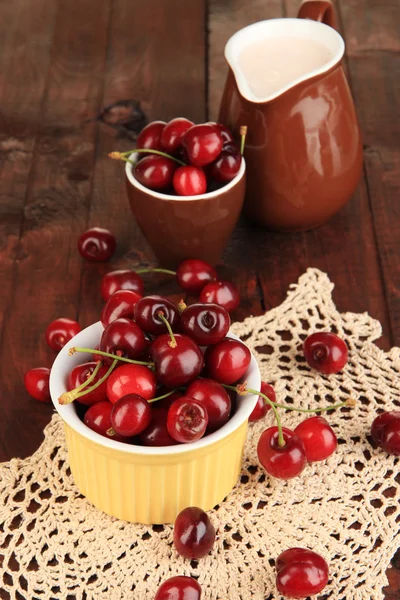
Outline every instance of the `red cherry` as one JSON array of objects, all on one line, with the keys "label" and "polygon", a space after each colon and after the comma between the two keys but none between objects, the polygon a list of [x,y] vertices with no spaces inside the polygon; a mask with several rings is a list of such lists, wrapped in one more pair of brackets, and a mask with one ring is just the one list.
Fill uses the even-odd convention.
[{"label": "red cherry", "polygon": [[371,427],[371,434],[374,442],[389,454],[392,454],[396,456],[400,456],[400,410],[394,410],[392,411],[384,412],[375,418]]},{"label": "red cherry", "polygon": [[174,525],[173,539],[176,550],[182,556],[189,559],[199,559],[207,555],[212,549],[215,539],[215,529],[206,512],[200,508],[196,507],[188,507],[181,511],[176,518]]},{"label": "red cherry", "polygon": [[[259,420],[263,418],[271,408],[271,406],[265,402],[261,396],[258,396],[257,403],[250,416],[249,419],[251,422]],[[260,391],[269,398],[272,402],[276,402],[276,397],[274,389],[271,385],[265,382],[261,382],[261,387]]]},{"label": "red cherry", "polygon": [[246,372],[250,364],[251,358],[251,354],[246,345],[239,341],[230,338],[226,338],[217,344],[208,348],[205,354],[205,362],[208,375],[213,379],[221,383],[230,385],[237,382]]},{"label": "red cherry", "polygon": [[219,123],[214,123],[214,124],[219,131],[223,140],[223,146],[234,144],[235,142],[232,132],[225,126]]},{"label": "red cherry", "polygon": [[131,437],[140,433],[146,429],[150,423],[151,419],[151,411],[150,404],[143,398],[136,394],[129,394],[119,399],[113,406],[111,413],[111,423],[112,427],[116,433],[124,437]]},{"label": "red cherry", "polygon": [[161,135],[161,143],[162,149],[170,154],[174,154],[178,149],[180,147],[182,138],[185,133],[189,129],[194,126],[194,123],[186,118],[179,117],[171,120],[164,128]]},{"label": "red cherry", "polygon": [[217,158],[221,151],[223,146],[223,139],[219,129],[215,124],[207,123],[206,124],[196,125],[189,129],[182,138],[182,146],[186,149],[190,163],[197,167],[202,167],[212,162]]},{"label": "red cherry", "polygon": [[109,230],[102,228],[95,227],[89,229],[80,235],[78,242],[78,249],[81,256],[87,260],[97,262],[105,262],[109,260],[114,253],[116,248],[116,240],[114,235]]},{"label": "red cherry", "polygon": [[150,351],[155,367],[156,374],[159,380],[168,387],[174,388],[184,386],[196,379],[202,370],[204,362],[203,355],[200,349],[195,342],[188,337],[179,334],[175,334],[176,347],[167,333],[156,338],[152,344]]},{"label": "red cherry", "polygon": [[123,437],[117,434],[112,436],[106,432],[111,429],[111,413],[113,405],[107,401],[102,401],[90,406],[86,412],[84,418],[84,422],[90,429],[103,436],[118,441],[127,441]]},{"label": "red cherry", "polygon": [[200,259],[187,259],[180,264],[176,272],[176,277],[178,285],[185,291],[190,294],[198,294],[208,282],[214,281],[217,277],[217,274],[214,268],[206,262]]},{"label": "red cherry", "polygon": [[176,576],[165,581],[159,588],[154,599],[155,600],[201,600],[201,588],[197,581],[190,577],[184,576]]},{"label": "red cherry", "polygon": [[333,430],[326,419],[320,416],[313,416],[303,421],[295,428],[294,432],[303,442],[305,449],[306,457],[309,462],[321,461],[327,459],[336,450],[337,444],[337,438]]},{"label": "red cherry", "polygon": [[240,305],[240,298],[239,293],[235,285],[228,281],[213,281],[204,286],[200,294],[199,300],[200,302],[217,304],[224,307],[229,312],[234,310]]},{"label": "red cherry", "polygon": [[202,437],[205,433],[208,421],[207,411],[204,404],[188,396],[182,396],[173,402],[168,411],[167,420],[167,428],[169,433],[174,440],[183,443],[188,443],[196,441]]},{"label": "red cherry", "polygon": [[[143,331],[139,327],[134,321],[124,318],[120,318],[110,323],[103,332],[100,342],[100,350],[106,352],[132,359],[139,357],[146,348],[147,344]],[[103,359],[106,364],[111,364],[112,359],[105,357]]]},{"label": "red cherry", "polygon": [[158,402],[154,403],[155,408],[152,409],[151,421],[148,427],[138,435],[138,440],[141,445],[159,447],[175,445],[179,443],[171,437],[167,428],[167,419],[168,409],[163,407],[157,407]]},{"label": "red cherry", "polygon": [[49,389],[49,381],[50,371],[48,368],[40,367],[31,369],[24,374],[24,386],[29,395],[40,402],[46,403],[50,403],[51,399]]},{"label": "red cherry", "polygon": [[164,321],[159,317],[160,311],[171,326],[172,330],[176,330],[179,322],[179,312],[176,306],[166,298],[156,295],[143,297],[136,305],[134,312],[134,317],[138,325],[147,333],[153,335],[158,335],[167,331],[167,327]]},{"label": "red cherry", "polygon": [[241,167],[242,157],[238,148],[234,145],[225,145],[221,153],[210,167],[211,176],[217,181],[223,183],[228,182],[235,178]]},{"label": "red cherry", "polygon": [[[87,362],[77,365],[69,374],[67,384],[68,391],[74,389],[83,383],[91,376],[97,365],[97,362]],[[90,406],[98,402],[105,401],[107,400],[106,389],[106,380],[96,388],[96,389],[78,398],[79,403]],[[107,367],[101,366],[92,382],[88,387],[90,387],[98,382],[107,372]]]},{"label": "red cherry", "polygon": [[176,168],[177,164],[174,160],[158,155],[150,155],[137,162],[134,168],[134,177],[144,186],[153,190],[164,190],[172,184],[173,175]]},{"label": "red cherry", "polygon": [[101,314],[101,321],[104,327],[106,327],[112,322],[119,318],[129,318],[133,319],[134,311],[134,307],[141,298],[141,296],[135,292],[128,290],[119,290],[112,295],[107,302],[104,307]]},{"label": "red cherry", "polygon": [[231,400],[229,395],[225,389],[218,383],[211,379],[204,378],[193,381],[186,390],[186,394],[202,403],[207,408],[208,419],[207,432],[210,433],[217,430],[229,420],[231,409]]},{"label": "red cherry", "polygon": [[68,342],[81,331],[81,327],[76,321],[66,318],[58,318],[50,323],[47,327],[45,333],[45,338],[49,347],[56,351],[61,350],[65,345]]},{"label": "red cherry", "polygon": [[106,382],[106,392],[109,400],[113,405],[122,397],[131,394],[139,395],[147,401],[155,397],[157,384],[157,380],[153,372],[147,367],[143,365],[129,364],[123,364],[115,369],[109,376]]},{"label": "red cherry", "polygon": [[348,349],[346,344],[340,337],[333,333],[329,332],[317,332],[307,337],[303,345],[304,355],[308,364],[319,372],[325,374],[334,374],[342,370],[346,364],[348,359]]},{"label": "red cherry", "polygon": [[306,454],[303,442],[294,432],[286,428],[282,428],[285,442],[285,446],[280,447],[278,441],[278,427],[270,427],[263,432],[260,437],[257,448],[258,457],[262,465],[271,476],[282,479],[289,479],[295,477],[301,473],[307,464]]},{"label": "red cherry", "polygon": [[196,167],[188,165],[189,166],[182,166],[177,168],[173,176],[173,186],[177,194],[181,196],[192,196],[206,193],[207,189],[207,180],[203,171]]},{"label": "red cherry", "polygon": [[229,330],[231,321],[228,312],[221,306],[214,304],[202,304],[199,303],[188,306],[181,315],[181,319],[180,324],[182,332],[192,338],[198,345],[210,345],[218,343],[225,337]]},{"label": "red cherry", "polygon": [[318,554],[309,550],[300,548],[292,548],[282,553],[278,558],[276,563],[277,571],[276,583],[278,591],[288,597],[295,598],[303,598],[320,593],[325,587],[328,582],[329,576],[329,568],[325,560]]},{"label": "red cherry", "polygon": [[144,127],[139,134],[136,141],[136,148],[141,149],[145,149],[162,150],[161,141],[161,137],[163,132],[166,125],[165,121],[153,121]]},{"label": "red cherry", "polygon": [[144,284],[141,276],[130,270],[117,270],[105,274],[101,283],[101,292],[104,299],[106,301],[116,292],[120,290],[129,290],[135,292],[141,296],[143,295],[144,289]]}]

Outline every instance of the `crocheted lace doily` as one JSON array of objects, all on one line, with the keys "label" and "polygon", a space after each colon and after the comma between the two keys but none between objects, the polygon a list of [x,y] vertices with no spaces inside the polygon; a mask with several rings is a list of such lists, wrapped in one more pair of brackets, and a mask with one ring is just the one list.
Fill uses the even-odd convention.
[{"label": "crocheted lace doily", "polygon": [[[277,600],[281,598],[275,587],[274,559],[286,548],[298,546],[314,549],[326,558],[330,565],[330,583],[320,598],[336,600],[379,600],[384,597],[382,589],[387,583],[385,572],[398,545],[400,481],[398,470],[399,459],[372,448],[368,440],[369,427],[378,410],[399,407],[400,350],[396,347],[386,354],[372,343],[381,333],[381,325],[366,314],[338,313],[331,298],[332,284],[324,273],[311,268],[292,286],[284,303],[262,316],[248,319],[232,327],[258,357],[263,379],[273,384],[279,400],[307,407],[353,398],[358,401],[355,409],[344,408],[328,415],[339,439],[338,451],[325,462],[308,465],[300,476],[287,482],[270,478],[258,464],[256,446],[260,433],[274,421],[270,411],[264,421],[250,426],[241,478],[234,490],[210,515],[218,530],[217,539],[211,554],[198,562],[186,560],[178,556],[172,544],[172,527],[134,525],[110,517],[96,510],[76,489],[69,469],[62,424],[55,415],[45,432],[45,441],[34,455],[24,460],[14,459],[0,467],[0,588],[12,598],[31,600],[43,599],[66,600],[152,600],[160,583],[173,575],[184,574],[198,578],[203,590],[202,600]],[[309,369],[300,350],[306,335],[317,330],[334,330],[345,338],[350,348],[349,362],[341,374],[325,377]],[[285,426],[293,427],[304,418],[300,414],[288,412],[282,415]]]}]

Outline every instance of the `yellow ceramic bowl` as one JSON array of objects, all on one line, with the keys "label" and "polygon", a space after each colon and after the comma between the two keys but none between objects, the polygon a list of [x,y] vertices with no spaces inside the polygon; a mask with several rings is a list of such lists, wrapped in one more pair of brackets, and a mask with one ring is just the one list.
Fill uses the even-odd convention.
[{"label": "yellow ceramic bowl", "polygon": [[[96,507],[110,515],[129,521],[147,524],[160,524],[174,521],[178,513],[187,506],[196,506],[209,510],[222,501],[234,487],[240,472],[248,420],[257,400],[257,396],[249,395],[239,398],[237,410],[233,416],[222,428],[194,443],[167,447],[144,447],[126,444],[108,439],[89,429],[78,417],[73,404],[62,406],[58,403],[58,398],[66,389],[67,376],[73,367],[80,363],[91,359],[90,355],[77,353],[71,357],[67,353],[72,346],[97,348],[103,328],[99,321],[82,331],[61,350],[52,367],[50,379],[50,391],[54,406],[64,421],[70,466],[77,487]],[[259,368],[253,355],[250,366],[244,378],[250,388],[259,390],[261,382]]]}]

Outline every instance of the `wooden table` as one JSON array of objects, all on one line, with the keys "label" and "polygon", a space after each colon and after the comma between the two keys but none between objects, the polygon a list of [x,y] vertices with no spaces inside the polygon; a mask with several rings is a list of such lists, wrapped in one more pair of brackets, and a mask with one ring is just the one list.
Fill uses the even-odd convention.
[{"label": "wooden table", "polygon": [[[102,303],[98,282],[107,269],[155,264],[154,257],[130,215],[125,194],[122,165],[106,158],[110,150],[131,147],[130,141],[116,139],[115,130],[93,119],[106,105],[122,99],[138,99],[151,120],[185,116],[197,122],[216,117],[226,71],[222,48],[232,32],[252,22],[273,17],[296,16],[298,0],[96,0],[2,0],[0,7],[0,122],[0,315],[1,347],[0,460],[30,455],[43,439],[42,430],[52,415],[52,407],[32,401],[23,389],[23,372],[34,366],[51,365],[55,355],[45,346],[43,332],[50,321],[59,316],[77,318],[83,327],[97,320]],[[336,285],[334,297],[340,310],[367,311],[382,323],[384,333],[378,344],[386,349],[400,341],[400,150],[400,60],[399,15],[397,0],[342,0],[336,5],[341,31],[347,43],[346,66],[364,136],[365,174],[351,203],[328,223],[315,231],[290,235],[273,234],[243,222],[238,226],[224,256],[224,269],[239,286],[243,300],[236,319],[259,313],[282,302],[289,284],[311,265],[326,271]],[[77,236],[89,226],[109,227],[118,237],[118,251],[110,265],[84,263],[76,250]],[[387,600],[400,599],[400,553],[388,573]],[[174,284],[162,279],[148,283],[149,292],[174,293]]]}]

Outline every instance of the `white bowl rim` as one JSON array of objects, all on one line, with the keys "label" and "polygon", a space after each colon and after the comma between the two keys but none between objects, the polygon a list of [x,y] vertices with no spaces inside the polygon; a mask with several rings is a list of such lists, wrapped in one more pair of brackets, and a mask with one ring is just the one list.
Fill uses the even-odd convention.
[{"label": "white bowl rim", "polygon": [[[209,446],[227,437],[236,430],[247,420],[255,406],[259,395],[249,394],[239,398],[239,405],[231,419],[218,430],[193,443],[183,444],[172,446],[154,447],[138,446],[112,440],[95,432],[86,426],[79,418],[73,405],[60,405],[57,400],[61,394],[66,391],[65,380],[67,375],[74,366],[91,359],[91,354],[77,353],[70,357],[69,350],[73,347],[97,347],[103,327],[100,321],[84,329],[65,345],[56,358],[52,367],[50,377],[50,391],[53,404],[56,410],[66,424],[79,434],[91,441],[103,447],[124,452],[128,454],[156,456],[161,456],[183,454]],[[243,379],[249,382],[249,387],[259,390],[261,385],[261,376],[257,362],[253,354],[251,354],[251,362],[248,370]],[[235,334],[229,332],[227,336],[240,340]],[[97,340],[92,343],[88,344],[88,339]],[[71,361],[67,369],[67,361]]]}]

